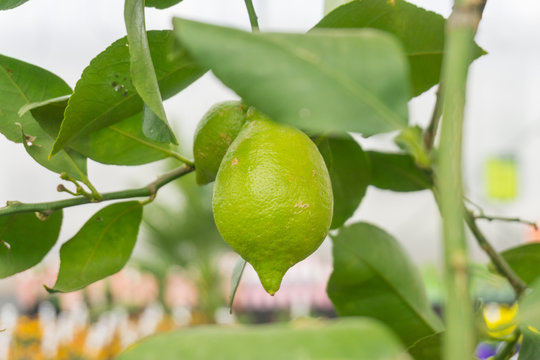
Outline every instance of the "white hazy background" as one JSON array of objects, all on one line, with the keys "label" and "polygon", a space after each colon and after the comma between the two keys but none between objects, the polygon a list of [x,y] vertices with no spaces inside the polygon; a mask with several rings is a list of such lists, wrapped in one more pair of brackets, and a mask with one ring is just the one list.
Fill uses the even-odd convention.
[{"label": "white hazy background", "polygon": [[[465,132],[465,173],[468,196],[485,207],[486,212],[491,214],[519,216],[533,220],[540,220],[540,172],[537,160],[540,150],[540,2],[533,0],[506,1],[489,0],[477,36],[477,43],[489,53],[478,60],[471,66]],[[40,66],[62,77],[73,87],[90,60],[117,39],[126,35],[123,20],[123,0],[33,0],[16,9],[0,12],[0,53]],[[414,259],[424,262],[436,263],[440,257],[440,219],[431,195],[427,191],[407,194],[398,194],[370,188],[354,218],[377,224],[399,238]],[[58,176],[35,163],[25,152],[21,144],[13,144],[0,135],[0,205],[9,200],[28,202],[48,201],[67,197],[54,191],[59,181]],[[196,124],[208,108],[216,102],[238,98],[211,75],[207,75],[165,103],[168,116],[183,142],[184,153],[191,154],[192,138]],[[249,22],[243,0],[186,0],[167,10],[147,9],[147,29],[171,28],[171,17],[176,16],[249,30]],[[306,31],[323,17],[324,4],[322,0],[254,0],[262,31]],[[492,203],[484,195],[482,169],[486,156],[513,153],[518,160],[520,181],[519,198],[509,203]],[[102,192],[141,186],[153,180],[162,170],[159,163],[137,167],[104,166],[89,160],[89,172],[92,183]],[[524,242],[527,230],[523,225],[492,223],[485,227],[486,232],[499,249]],[[73,236],[86,220],[103,204],[82,206],[66,210],[59,244]],[[433,89],[410,102],[411,122],[425,126],[429,120],[435,98]],[[411,2],[447,17],[451,10],[451,2],[446,0],[415,0]],[[384,135],[362,141],[365,148],[394,150],[390,136]],[[484,259],[478,247],[471,241],[471,253],[475,259]],[[54,250],[49,257],[58,257]]]}]

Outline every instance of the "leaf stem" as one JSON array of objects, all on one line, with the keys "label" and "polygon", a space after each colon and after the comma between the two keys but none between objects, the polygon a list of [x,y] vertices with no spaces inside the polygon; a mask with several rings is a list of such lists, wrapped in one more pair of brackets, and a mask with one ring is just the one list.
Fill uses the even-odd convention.
[{"label": "leaf stem", "polygon": [[493,357],[493,360],[508,360],[514,355],[516,350],[515,347],[521,335],[521,331],[518,327],[514,332],[513,334],[513,338],[505,343],[502,347],[500,351]]},{"label": "leaf stem", "polygon": [[477,225],[475,216],[471,211],[467,211],[465,217],[466,223],[476,239],[479,245],[488,256],[499,274],[506,278],[514,290],[517,298],[519,298],[524,293],[527,288],[526,284],[513,270],[506,261],[492,246]]},{"label": "leaf stem", "polygon": [[259,29],[258,19],[253,5],[252,0],[245,0],[245,5],[247,9],[251,26],[252,32],[256,32],[260,30]]},{"label": "leaf stem", "polygon": [[5,216],[23,213],[34,212],[42,212],[40,213],[51,212],[60,209],[90,203],[96,203],[105,201],[141,197],[149,197],[153,199],[159,189],[170,182],[183,176],[193,171],[195,167],[185,164],[160,176],[154,181],[140,188],[119,191],[101,194],[101,200],[91,199],[84,196],[68,199],[56,201],[39,203],[23,203],[15,201],[9,201],[5,207],[0,208],[0,217]]}]

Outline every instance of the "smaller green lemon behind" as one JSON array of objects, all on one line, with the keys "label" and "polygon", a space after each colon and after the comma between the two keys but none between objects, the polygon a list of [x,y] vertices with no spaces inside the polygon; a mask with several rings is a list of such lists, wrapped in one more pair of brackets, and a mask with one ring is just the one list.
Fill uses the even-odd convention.
[{"label": "smaller green lemon behind", "polygon": [[214,189],[213,202],[214,217],[219,231],[226,242],[247,261],[254,267],[266,291],[272,295],[279,289],[283,277],[288,269],[315,251],[320,245],[326,236],[332,220],[333,199],[330,178],[323,159],[317,148],[307,135],[294,128],[278,124],[262,117],[247,121],[224,157],[218,172]]},{"label": "smaller green lemon behind", "polygon": [[210,109],[203,117],[199,123],[195,134],[193,150],[196,170],[196,180],[197,184],[202,185],[212,182],[215,178],[221,161],[229,146],[236,137],[246,120],[247,116],[248,107],[237,101],[229,101],[217,104]]}]

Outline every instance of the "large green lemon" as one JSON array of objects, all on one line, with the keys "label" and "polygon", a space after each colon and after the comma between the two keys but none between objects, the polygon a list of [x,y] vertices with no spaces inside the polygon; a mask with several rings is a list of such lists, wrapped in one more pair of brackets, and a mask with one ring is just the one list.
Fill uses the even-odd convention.
[{"label": "large green lemon", "polygon": [[332,220],[333,199],[330,178],[323,159],[315,145],[308,136],[294,128],[278,124],[264,118],[258,118],[246,123],[222,160],[216,179],[213,198],[213,208],[215,220],[219,231],[226,242],[247,261],[252,264],[258,275],[265,290],[272,295],[279,289],[283,277],[289,268],[305,258],[317,249],[326,236]]},{"label": "large green lemon", "polygon": [[196,177],[197,184],[203,185],[214,181],[222,159],[233,140],[236,138],[247,118],[248,107],[237,101],[229,101],[214,105],[203,117],[198,124],[195,134],[193,150],[195,163]]}]

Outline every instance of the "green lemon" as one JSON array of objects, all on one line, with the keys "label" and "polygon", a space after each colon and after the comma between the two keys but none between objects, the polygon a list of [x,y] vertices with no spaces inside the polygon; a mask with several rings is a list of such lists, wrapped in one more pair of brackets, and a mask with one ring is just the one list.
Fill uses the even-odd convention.
[{"label": "green lemon", "polygon": [[333,198],[330,178],[323,159],[315,145],[307,135],[291,127],[278,124],[263,118],[258,118],[247,122],[225,155],[219,169],[214,189],[213,202],[214,217],[219,231],[226,242],[247,261],[252,264],[258,275],[265,290],[272,295],[279,289],[283,277],[289,268],[305,258],[317,249],[326,236],[332,220]]},{"label": "green lemon", "polygon": [[215,178],[221,161],[229,146],[236,137],[240,131],[247,118],[248,107],[237,101],[228,101],[213,106],[203,117],[199,123],[195,134],[193,150],[196,170],[196,180],[197,184],[202,185],[212,182]]}]

